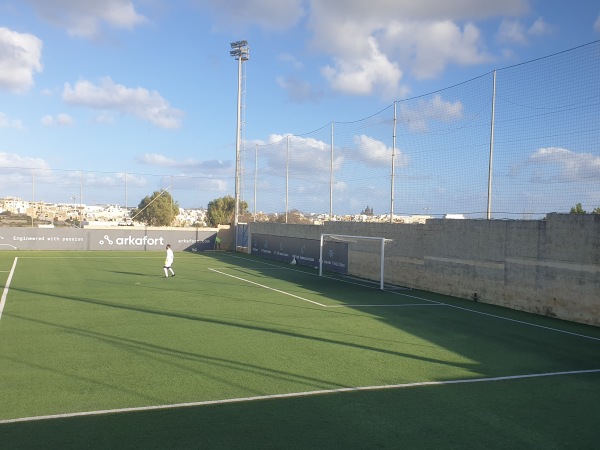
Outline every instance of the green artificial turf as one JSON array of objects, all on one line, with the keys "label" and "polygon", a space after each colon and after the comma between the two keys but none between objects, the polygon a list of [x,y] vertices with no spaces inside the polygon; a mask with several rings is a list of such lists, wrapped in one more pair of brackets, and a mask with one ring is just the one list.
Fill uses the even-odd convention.
[{"label": "green artificial turf", "polygon": [[[599,418],[600,373],[556,374],[600,369],[600,329],[408,289],[386,293],[360,284],[317,276],[316,270],[238,255],[177,253],[174,266],[176,277],[164,279],[162,252],[0,252],[0,280],[3,290],[13,263],[18,258],[0,321],[0,436],[7,436],[21,448],[285,448],[535,448],[585,448],[600,437],[595,424]],[[365,387],[411,384],[415,386],[371,391],[352,391],[286,398],[280,395]],[[172,408],[168,405],[260,397],[280,397],[253,401]],[[497,378],[503,379],[473,383],[429,385],[423,383]],[[77,417],[72,414],[129,409],[136,411]],[[11,420],[61,414],[69,417],[18,422]],[[518,378],[530,374],[555,374],[546,377]],[[169,409],[143,411],[162,404]]]}]

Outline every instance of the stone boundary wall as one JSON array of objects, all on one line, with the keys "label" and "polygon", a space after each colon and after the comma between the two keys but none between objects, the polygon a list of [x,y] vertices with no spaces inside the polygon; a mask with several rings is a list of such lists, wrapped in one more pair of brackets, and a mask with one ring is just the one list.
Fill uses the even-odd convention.
[{"label": "stone boundary wall", "polygon": [[[249,234],[256,233],[313,239],[319,239],[321,233],[383,237],[394,240],[386,245],[385,282],[483,302],[600,327],[600,214],[549,214],[545,220],[533,221],[503,220],[460,220],[432,219],[423,224],[401,224],[330,222],[324,225],[294,225],[270,223],[249,223]],[[373,242],[359,241],[349,246],[349,274],[377,280],[379,272],[379,255],[373,252]]]}]

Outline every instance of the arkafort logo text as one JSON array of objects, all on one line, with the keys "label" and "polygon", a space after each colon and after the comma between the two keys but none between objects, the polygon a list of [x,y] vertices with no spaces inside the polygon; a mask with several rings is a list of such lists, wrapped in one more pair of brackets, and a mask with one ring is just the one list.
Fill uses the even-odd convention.
[{"label": "arkafort logo text", "polygon": [[139,237],[127,236],[129,237],[119,237],[112,240],[109,235],[105,235],[104,238],[99,241],[99,245],[115,245],[119,246],[148,245],[152,246],[157,245],[164,246],[164,237],[155,238],[151,238],[147,236]]}]

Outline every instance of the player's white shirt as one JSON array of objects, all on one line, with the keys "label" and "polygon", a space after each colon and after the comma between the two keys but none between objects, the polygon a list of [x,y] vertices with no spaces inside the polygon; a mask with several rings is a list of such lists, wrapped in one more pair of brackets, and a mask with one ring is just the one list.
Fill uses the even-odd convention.
[{"label": "player's white shirt", "polygon": [[168,266],[172,265],[174,258],[173,252],[171,248],[167,249],[167,253],[165,263],[166,266]]}]

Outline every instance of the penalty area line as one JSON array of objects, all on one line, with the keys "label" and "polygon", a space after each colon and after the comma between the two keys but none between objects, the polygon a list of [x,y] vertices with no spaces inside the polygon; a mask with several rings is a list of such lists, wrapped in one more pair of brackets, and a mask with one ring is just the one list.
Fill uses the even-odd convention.
[{"label": "penalty area line", "polygon": [[0,320],[2,317],[2,315],[6,300],[9,290],[11,281],[17,264],[18,258],[19,257],[15,257],[11,270],[10,270],[8,278],[5,286],[3,292],[2,296],[0,299]]},{"label": "penalty area line", "polygon": [[323,307],[327,306],[315,301],[307,299],[297,295],[277,289],[261,284],[233,275],[211,268],[208,268],[208,270],[227,276],[232,278],[252,284],[261,287],[265,289],[270,290],[289,296],[317,305]]},{"label": "penalty area line", "polygon": [[446,306],[441,304],[421,303],[409,303],[405,304],[350,304],[334,305],[324,306],[327,308],[345,308],[366,307],[385,307],[383,308],[392,307],[427,307]]},{"label": "penalty area line", "polygon": [[[445,306],[443,303],[434,302],[414,296],[414,298],[421,299],[430,303],[412,304],[351,304],[327,305],[311,300],[283,291],[266,286],[246,279],[223,272],[213,268],[208,268],[208,270],[215,272],[249,283],[293,297],[325,308],[348,308],[363,307],[361,308],[370,307],[393,307],[416,306]],[[287,268],[275,267],[273,268],[280,269],[289,270],[297,272],[306,273],[311,276],[315,276],[314,274]],[[357,284],[344,280],[338,280],[346,283]],[[367,288],[371,288],[371,286],[361,285]]]},{"label": "penalty area line", "polygon": [[291,393],[226,399],[159,405],[82,412],[28,417],[0,420],[0,425],[9,423],[28,422],[56,419],[62,419],[123,413],[152,411],[192,407],[200,407],[212,405],[219,405],[250,402],[263,400],[297,398],[341,393],[397,389],[447,385],[505,381],[534,378],[583,374],[600,373],[600,369],[541,373],[497,377],[420,382],[386,385],[354,387]]},{"label": "penalty area line", "polygon": [[484,312],[443,302],[431,300],[416,296],[397,292],[391,292],[392,294],[411,298],[419,299],[439,305],[484,316],[491,317],[497,319],[543,329],[550,331],[588,339],[596,341],[600,341],[600,338],[595,337],[572,332],[561,329],[546,326],[524,321]]}]

